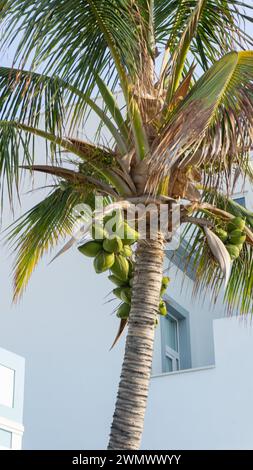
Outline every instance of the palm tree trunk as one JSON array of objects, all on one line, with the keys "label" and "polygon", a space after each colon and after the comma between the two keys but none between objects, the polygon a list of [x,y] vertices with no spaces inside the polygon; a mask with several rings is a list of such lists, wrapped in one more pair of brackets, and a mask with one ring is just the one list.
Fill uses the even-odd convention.
[{"label": "palm tree trunk", "polygon": [[142,435],[152,363],[155,325],[155,321],[159,303],[163,267],[164,249],[164,240],[159,236],[158,240],[139,240],[136,254],[136,260],[131,309],[129,320],[129,324],[121,376],[113,419],[108,449],[139,449]]}]

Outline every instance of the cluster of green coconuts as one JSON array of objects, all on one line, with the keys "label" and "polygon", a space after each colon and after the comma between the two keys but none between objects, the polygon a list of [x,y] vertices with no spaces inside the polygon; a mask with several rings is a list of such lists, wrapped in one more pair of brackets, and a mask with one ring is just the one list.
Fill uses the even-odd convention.
[{"label": "cluster of green coconuts", "polygon": [[236,217],[228,222],[225,228],[216,228],[215,233],[221,240],[224,244],[232,260],[238,258],[243,247],[243,245],[246,239],[246,235],[244,231],[245,225],[245,220],[240,217]]},{"label": "cluster of green coconuts", "polygon": [[[121,319],[127,319],[130,312],[133,281],[134,269],[133,252],[131,246],[138,240],[139,234],[125,222],[122,222],[123,226],[121,232],[125,233],[123,239],[114,233],[109,233],[104,227],[97,225],[92,227],[91,234],[93,239],[78,247],[78,250],[85,256],[94,258],[93,265],[97,274],[110,271],[108,278],[116,287],[113,290],[113,294],[122,301],[117,310],[117,316]],[[167,288],[169,281],[169,277],[163,277],[161,285],[159,308],[158,313],[165,316],[167,313],[166,305],[162,298]]]}]

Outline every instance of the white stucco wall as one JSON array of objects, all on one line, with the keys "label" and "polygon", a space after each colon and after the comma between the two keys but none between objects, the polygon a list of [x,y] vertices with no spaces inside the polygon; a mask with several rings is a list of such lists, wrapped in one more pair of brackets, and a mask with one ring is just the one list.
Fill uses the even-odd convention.
[{"label": "white stucco wall", "polygon": [[253,449],[253,408],[252,404],[253,388],[253,331],[250,319],[246,323],[237,318],[227,318],[214,321],[215,359],[215,367],[181,373],[174,373],[156,377],[152,379],[142,447],[146,449]]},{"label": "white stucco wall", "polygon": [[[80,255],[78,251],[74,249],[50,266],[45,262],[38,268],[22,301],[17,307],[11,306],[10,283],[7,278],[4,282],[5,293],[0,314],[1,320],[0,345],[26,357],[26,371],[24,413],[24,422],[25,430],[23,442],[23,449],[50,449],[105,448],[107,439],[120,371],[123,349],[123,341],[113,351],[109,352],[119,322],[112,313],[115,303],[104,304],[111,287],[104,274],[98,277],[92,268],[92,261]],[[0,276],[4,279],[4,269],[3,264],[0,268]]]}]

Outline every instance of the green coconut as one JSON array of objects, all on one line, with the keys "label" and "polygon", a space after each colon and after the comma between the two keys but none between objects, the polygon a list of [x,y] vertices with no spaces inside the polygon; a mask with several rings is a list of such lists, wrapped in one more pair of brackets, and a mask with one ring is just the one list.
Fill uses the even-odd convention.
[{"label": "green coconut", "polygon": [[98,224],[93,224],[91,230],[91,234],[93,239],[96,240],[101,240],[101,241],[105,239],[106,238],[108,234],[101,224],[97,223]]},{"label": "green coconut", "polygon": [[115,287],[117,288],[113,289],[113,294],[118,298],[121,300],[122,300],[121,297],[122,287]]},{"label": "green coconut", "polygon": [[129,264],[129,270],[128,277],[131,278],[134,276],[134,264],[132,260],[133,259],[130,259],[128,260]]},{"label": "green coconut", "polygon": [[90,257],[95,257],[102,249],[102,244],[98,242],[94,241],[90,241],[78,247],[78,250],[84,255]]},{"label": "green coconut", "polygon": [[122,254],[126,257],[131,257],[132,255],[132,250],[130,246],[128,245],[124,245],[123,247]]},{"label": "green coconut", "polygon": [[246,239],[246,236],[241,230],[237,229],[230,232],[229,237],[229,243],[235,245],[240,245],[244,243]]},{"label": "green coconut", "polygon": [[164,295],[167,289],[167,287],[170,281],[170,278],[168,277],[163,277],[162,280],[160,294],[161,296]]},{"label": "green coconut", "polygon": [[131,302],[132,291],[130,287],[126,287],[121,289],[121,300],[126,303],[130,304]]},{"label": "green coconut", "polygon": [[164,316],[168,315],[167,314],[167,310],[166,303],[162,300],[160,300],[159,305],[159,313]]},{"label": "green coconut", "polygon": [[244,230],[245,226],[245,220],[240,217],[236,217],[230,221],[227,226],[228,231],[231,232],[235,230],[235,229]]},{"label": "green coconut", "polygon": [[116,210],[118,211],[114,211],[110,214],[104,217],[103,222],[104,220],[104,226],[106,230],[109,234],[117,234],[117,231],[120,226],[123,222],[122,211],[120,210]]},{"label": "green coconut", "polygon": [[123,245],[130,245],[134,243],[138,240],[139,236],[138,232],[131,227],[125,222],[122,224],[120,224],[119,229],[117,233],[120,238],[122,239]]},{"label": "green coconut", "polygon": [[225,245],[227,250],[229,254],[231,259],[233,260],[239,257],[240,252],[240,248],[239,250],[238,246],[232,244],[229,244]]},{"label": "green coconut", "polygon": [[227,231],[220,228],[218,228],[215,230],[215,234],[219,237],[222,242],[225,242],[227,240],[228,236],[228,235]]},{"label": "green coconut", "polygon": [[111,282],[113,282],[116,286],[121,287],[127,287],[128,283],[125,281],[123,281],[116,276],[113,275],[109,275],[108,278]]},{"label": "green coconut", "polygon": [[166,276],[165,275],[162,279],[162,285],[167,287],[170,281],[170,278]]},{"label": "green coconut", "polygon": [[133,287],[134,278],[133,277],[129,279],[129,286],[132,287]]},{"label": "green coconut", "polygon": [[125,303],[124,303],[122,304],[121,304],[117,311],[117,317],[118,317],[122,319],[127,319],[129,316],[131,306],[129,304]]},{"label": "green coconut", "polygon": [[103,250],[97,254],[94,260],[94,268],[97,274],[104,272],[111,268],[115,261],[115,257],[114,253],[108,253]]},{"label": "green coconut", "polygon": [[160,296],[162,296],[166,293],[167,287],[168,286],[162,286],[160,290]]},{"label": "green coconut", "polygon": [[110,253],[117,253],[121,252],[123,248],[123,244],[121,240],[118,236],[115,236],[107,238],[103,241],[103,246],[104,250]]},{"label": "green coconut", "polygon": [[115,255],[115,261],[113,265],[111,266],[111,270],[112,272],[115,276],[123,281],[127,281],[129,272],[129,263],[127,259],[124,256],[120,255]]}]

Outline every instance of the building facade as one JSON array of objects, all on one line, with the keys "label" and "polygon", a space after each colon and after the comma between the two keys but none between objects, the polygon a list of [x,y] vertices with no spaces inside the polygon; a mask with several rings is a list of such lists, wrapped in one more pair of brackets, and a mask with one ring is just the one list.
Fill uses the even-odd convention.
[{"label": "building facade", "polygon": [[8,450],[6,449],[20,450],[22,446],[22,438],[24,430],[23,424],[23,407],[24,385],[24,359],[19,356],[1,348],[0,349],[0,450]]}]

